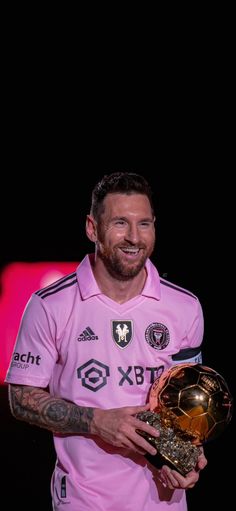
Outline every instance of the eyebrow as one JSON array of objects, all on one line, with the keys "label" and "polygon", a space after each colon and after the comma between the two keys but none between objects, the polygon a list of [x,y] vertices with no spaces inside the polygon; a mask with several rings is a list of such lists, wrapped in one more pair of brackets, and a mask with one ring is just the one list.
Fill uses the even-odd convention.
[{"label": "eyebrow", "polygon": [[[122,216],[115,216],[110,219],[110,221],[114,221],[119,220],[129,221],[130,220],[126,217]],[[141,218],[141,219],[137,221],[139,222],[152,222],[154,221],[154,217],[144,217],[146,218]]]}]

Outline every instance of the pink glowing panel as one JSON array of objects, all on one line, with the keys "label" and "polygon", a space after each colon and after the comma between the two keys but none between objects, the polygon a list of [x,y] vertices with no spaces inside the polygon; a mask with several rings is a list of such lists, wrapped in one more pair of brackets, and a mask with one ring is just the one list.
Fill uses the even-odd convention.
[{"label": "pink glowing panel", "polygon": [[1,277],[0,315],[0,385],[4,380],[11,356],[20,322],[21,316],[28,300],[33,292],[52,283],[62,277],[74,271],[79,263],[75,262],[50,262],[24,263],[16,262],[8,265],[2,270]]}]

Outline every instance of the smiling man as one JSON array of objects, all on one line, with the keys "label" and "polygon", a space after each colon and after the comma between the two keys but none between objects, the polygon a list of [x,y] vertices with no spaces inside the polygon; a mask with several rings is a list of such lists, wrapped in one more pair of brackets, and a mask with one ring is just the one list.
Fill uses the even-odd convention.
[{"label": "smiling man", "polygon": [[146,195],[136,193],[129,194],[115,193],[108,193],[102,202],[103,206],[101,211],[97,212],[93,202],[91,213],[87,218],[87,234],[90,240],[95,242],[96,248],[94,267],[94,274],[99,286],[104,293],[121,303],[141,293],[146,279],[146,273],[145,264],[147,259],[153,252],[155,240],[154,217],[149,199]]},{"label": "smiling man", "polygon": [[[86,219],[86,235],[95,245],[94,254],[86,255],[75,272],[32,294],[23,316],[12,360],[6,380],[9,384],[10,406],[15,417],[47,429],[53,432],[57,460],[52,480],[52,499],[54,511],[187,511],[185,489],[193,487],[206,463],[204,454],[200,454],[195,468],[184,477],[169,467],[156,468],[144,455],[159,455],[142,433],[158,437],[159,432],[149,424],[138,419],[137,414],[148,409],[147,397],[151,384],[168,368],[175,363],[200,361],[203,332],[203,319],[201,306],[196,296],[187,290],[160,278],[156,268],[150,259],[155,243],[155,220],[150,187],[146,180],[138,174],[126,172],[116,172],[103,177],[93,190],[91,210]],[[28,352],[37,363],[30,363],[24,368],[14,363],[16,352],[19,357]]]}]

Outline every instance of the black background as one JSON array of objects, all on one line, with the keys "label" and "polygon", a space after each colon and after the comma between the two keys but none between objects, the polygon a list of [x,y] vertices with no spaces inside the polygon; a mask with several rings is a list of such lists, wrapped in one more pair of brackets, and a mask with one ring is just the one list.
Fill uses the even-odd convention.
[{"label": "black background", "polygon": [[[118,169],[136,171],[145,175],[152,185],[157,216],[157,244],[152,259],[158,267],[161,274],[167,274],[167,278],[197,294],[202,304],[205,318],[205,340],[203,349],[204,361],[224,375],[232,390],[234,365],[232,351],[233,319],[231,301],[228,295],[234,291],[231,281],[231,238],[228,231],[230,182],[215,155],[213,161],[217,169],[200,164],[204,154],[179,153],[168,161],[147,150],[144,155],[137,144],[135,158],[129,151],[123,152],[117,148],[117,153],[90,156],[83,163],[74,156],[73,165],[66,152],[61,159],[58,154],[53,165],[45,167],[42,160],[47,159],[45,151],[32,163],[26,156],[26,165],[20,169],[16,178],[9,179],[4,193],[8,196],[8,204],[4,214],[6,221],[1,253],[2,265],[14,260],[23,261],[51,260],[80,261],[85,253],[94,249],[84,235],[85,216],[89,209],[92,186],[105,174]],[[50,479],[55,457],[50,433],[17,421],[10,416],[7,400],[7,390],[5,386],[1,388],[1,406],[3,413],[4,484],[3,488],[9,492],[13,510],[17,508],[20,502],[25,510],[50,511]],[[218,505],[229,509],[232,497],[232,489],[230,478],[229,459],[232,455],[232,422],[222,437],[206,446],[208,465],[195,488],[188,492],[189,510],[197,510],[209,496],[212,509]],[[6,220],[11,211],[12,220]]]},{"label": "black background", "polygon": [[[188,40],[180,35],[171,45],[165,62],[160,63],[160,56],[167,44],[168,34],[163,38],[157,55],[152,58],[148,48],[129,46],[129,51],[105,57],[102,68],[101,55],[95,46],[87,59],[84,55],[84,44],[77,55],[64,46],[63,33],[49,47],[41,48],[44,35],[39,31],[38,43],[30,52],[32,33],[28,39],[22,34],[10,52],[7,71],[4,77],[6,110],[3,123],[2,145],[3,149],[1,188],[1,237],[0,268],[12,261],[80,261],[86,252],[94,250],[84,234],[85,216],[89,209],[92,186],[105,174],[117,170],[137,171],[146,176],[152,185],[157,215],[157,244],[152,258],[161,273],[175,283],[197,294],[202,304],[205,318],[204,362],[224,375],[233,392],[234,380],[234,276],[235,258],[233,254],[234,238],[234,206],[235,200],[233,172],[235,165],[232,125],[233,81],[228,47],[223,49],[220,37],[199,50],[199,30],[187,55]],[[1,389],[2,473],[1,497],[8,499],[8,508],[17,509],[21,506],[26,511],[50,511],[50,479],[55,459],[50,432],[14,420],[10,414],[7,398],[7,389],[4,385]],[[209,498],[211,509],[232,507],[234,488],[229,463],[234,463],[232,422],[222,437],[205,447],[209,466],[204,470],[196,487],[188,492],[189,511],[199,510]],[[176,45],[181,39],[182,46],[178,50]],[[134,52],[138,60],[134,64]]]}]

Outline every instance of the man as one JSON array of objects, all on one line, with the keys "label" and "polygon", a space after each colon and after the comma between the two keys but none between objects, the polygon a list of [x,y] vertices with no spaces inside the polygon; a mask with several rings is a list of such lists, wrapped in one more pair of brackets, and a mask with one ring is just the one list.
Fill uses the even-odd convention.
[{"label": "man", "polygon": [[[86,222],[87,237],[95,244],[95,254],[85,257],[76,272],[33,294],[23,316],[14,353],[7,377],[12,413],[18,418],[53,431],[57,460],[52,480],[53,511],[153,511],[157,510],[186,511],[185,489],[193,487],[206,463],[204,455],[199,456],[196,468],[184,477],[169,467],[155,468],[143,454],[156,455],[156,451],[140,432],[145,432],[152,436],[158,436],[158,431],[136,417],[137,413],[149,409],[146,403],[149,387],[164,370],[177,362],[199,360],[203,331],[202,311],[198,300],[193,294],[160,278],[150,259],[155,243],[155,222],[150,187],[141,175],[119,172],[105,176],[93,189],[91,210]],[[22,369],[17,362],[22,354],[27,354],[28,365]]]}]

